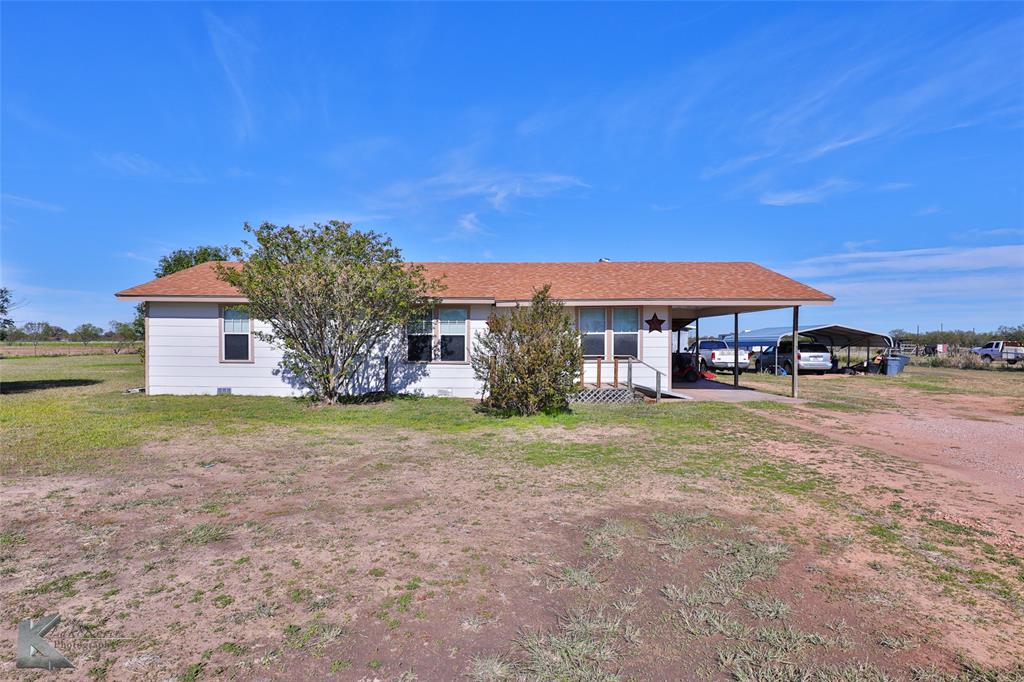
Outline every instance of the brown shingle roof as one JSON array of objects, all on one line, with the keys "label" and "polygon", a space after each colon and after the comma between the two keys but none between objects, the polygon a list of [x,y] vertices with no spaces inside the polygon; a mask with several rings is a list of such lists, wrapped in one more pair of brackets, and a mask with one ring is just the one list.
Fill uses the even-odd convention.
[{"label": "brown shingle roof", "polygon": [[[200,264],[142,284],[117,292],[118,297],[219,297],[240,297],[240,293],[234,287],[218,278],[214,262]],[[229,267],[238,267],[240,263],[226,262]]]},{"label": "brown shingle roof", "polygon": [[[429,277],[442,279],[447,287],[441,294],[444,298],[475,299],[493,299],[499,301],[528,300],[536,288],[551,283],[554,297],[566,300],[742,300],[833,301],[831,296],[751,262],[593,262],[571,263],[499,263],[435,262],[423,264]],[[238,297],[238,291],[218,278],[213,263],[206,263],[118,292],[117,296],[137,298],[160,297]],[[233,268],[239,263],[226,263]]]}]

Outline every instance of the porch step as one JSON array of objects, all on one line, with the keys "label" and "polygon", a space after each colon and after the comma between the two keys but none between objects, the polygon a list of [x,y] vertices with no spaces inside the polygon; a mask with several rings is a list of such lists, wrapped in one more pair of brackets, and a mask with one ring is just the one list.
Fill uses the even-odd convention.
[{"label": "porch step", "polygon": [[584,389],[570,397],[570,402],[598,404],[623,404],[643,401],[643,396],[636,391],[623,386],[618,388],[607,386],[598,387],[592,384],[584,385]]},{"label": "porch step", "polygon": [[[678,391],[662,388],[661,393],[662,399],[689,400],[693,400],[692,397]],[[657,398],[657,393],[656,389],[646,386],[634,383],[633,388],[637,391],[648,397],[653,398]]]}]

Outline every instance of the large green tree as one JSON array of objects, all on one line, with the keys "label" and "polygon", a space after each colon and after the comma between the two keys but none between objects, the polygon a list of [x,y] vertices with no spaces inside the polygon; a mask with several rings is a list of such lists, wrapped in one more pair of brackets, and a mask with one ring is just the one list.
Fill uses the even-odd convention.
[{"label": "large green tree", "polygon": [[109,322],[107,336],[112,342],[113,353],[118,354],[127,348],[133,348],[140,337],[136,332],[133,324],[130,323],[113,320]]},{"label": "large green tree", "polygon": [[90,323],[84,323],[75,328],[71,334],[71,338],[86,345],[90,342],[98,339],[103,335],[103,330],[99,327]]},{"label": "large green tree", "polygon": [[476,377],[483,382],[486,403],[499,411],[522,415],[567,410],[570,396],[580,389],[577,383],[582,355],[580,334],[562,302],[551,297],[549,285],[534,293],[530,306],[520,306],[491,314],[486,331],[478,335],[474,343],[473,367]]},{"label": "large green tree", "polygon": [[220,277],[234,286],[248,299],[251,318],[268,321],[273,333],[255,332],[259,338],[282,345],[284,371],[301,379],[315,399],[333,404],[350,391],[354,371],[408,320],[436,302],[430,295],[441,287],[439,282],[427,280],[422,268],[404,263],[400,251],[386,235],[353,229],[349,223],[334,221],[307,227],[278,226],[267,222],[255,228],[247,224],[244,228],[253,235],[254,243],[246,241],[233,254],[244,262],[241,268],[218,267]]},{"label": "large green tree", "polygon": [[13,300],[13,295],[10,289],[3,286],[0,290],[0,340],[5,340],[15,328],[14,320],[10,316],[11,312],[17,307]]},{"label": "large green tree", "polygon": [[[205,262],[229,260],[232,247],[224,246],[201,245],[191,248],[175,250],[159,259],[158,264],[154,271],[155,277],[160,278]],[[143,338],[145,330],[145,304],[140,303],[136,307],[136,314],[132,324],[136,337]]]}]

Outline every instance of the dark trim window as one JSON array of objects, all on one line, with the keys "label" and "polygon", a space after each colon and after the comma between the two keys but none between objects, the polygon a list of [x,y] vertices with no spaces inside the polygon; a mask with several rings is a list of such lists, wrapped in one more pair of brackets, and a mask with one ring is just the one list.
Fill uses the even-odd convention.
[{"label": "dark trim window", "polygon": [[407,324],[407,345],[408,349],[407,358],[409,362],[430,362],[433,358],[433,321],[431,311],[428,310],[410,320]]},{"label": "dark trim window", "polygon": [[221,361],[226,362],[252,362],[252,332],[249,311],[245,306],[232,306],[222,308],[222,337],[221,342],[222,354]]},{"label": "dark trim window", "polygon": [[614,308],[612,312],[613,352],[614,357],[639,357],[639,309],[634,307]]},{"label": "dark trim window", "polygon": [[439,309],[440,362],[464,362],[467,358],[467,332],[468,308],[443,307]]},{"label": "dark trim window", "polygon": [[584,307],[579,309],[579,327],[582,337],[582,347],[584,357],[604,357],[606,353],[606,328],[607,324],[605,308]]}]

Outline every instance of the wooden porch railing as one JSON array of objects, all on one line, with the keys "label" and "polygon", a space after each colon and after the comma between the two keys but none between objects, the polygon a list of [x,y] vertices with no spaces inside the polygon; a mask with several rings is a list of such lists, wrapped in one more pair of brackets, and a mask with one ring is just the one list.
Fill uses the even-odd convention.
[{"label": "wooden porch railing", "polygon": [[[633,365],[638,364],[647,367],[655,373],[655,389],[656,401],[660,402],[662,391],[662,382],[663,372],[647,363],[632,357],[626,358],[613,358],[612,363],[612,382],[608,386],[616,389],[620,388],[620,363],[624,360],[626,364],[626,379],[625,386],[630,389],[634,388],[633,375]],[[595,358],[588,361],[595,366],[595,378],[594,387],[599,389],[606,385],[602,381],[604,363],[609,362],[601,358]],[[580,366],[580,387],[587,387],[586,374],[587,359],[582,360]]]}]

